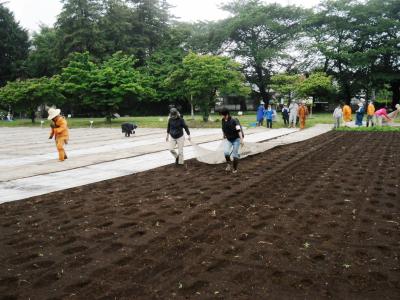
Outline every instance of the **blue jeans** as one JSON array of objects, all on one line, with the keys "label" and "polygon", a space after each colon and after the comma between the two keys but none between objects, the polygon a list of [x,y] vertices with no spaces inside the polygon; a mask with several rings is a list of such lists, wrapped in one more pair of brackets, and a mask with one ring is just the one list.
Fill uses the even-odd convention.
[{"label": "blue jeans", "polygon": [[233,158],[237,158],[238,159],[240,157],[239,152],[240,142],[240,138],[238,138],[232,141],[226,139],[225,141],[224,150],[224,155],[227,156],[233,156]]}]

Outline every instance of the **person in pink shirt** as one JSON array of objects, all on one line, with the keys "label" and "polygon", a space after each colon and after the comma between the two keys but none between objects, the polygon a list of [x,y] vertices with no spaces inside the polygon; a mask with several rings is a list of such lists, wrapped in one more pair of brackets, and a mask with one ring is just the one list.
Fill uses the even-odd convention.
[{"label": "person in pink shirt", "polygon": [[388,116],[386,108],[382,108],[378,110],[377,110],[374,115],[376,116],[377,120],[377,122],[378,126],[382,126],[382,121],[384,117],[387,122],[391,122],[392,121],[390,117]]}]

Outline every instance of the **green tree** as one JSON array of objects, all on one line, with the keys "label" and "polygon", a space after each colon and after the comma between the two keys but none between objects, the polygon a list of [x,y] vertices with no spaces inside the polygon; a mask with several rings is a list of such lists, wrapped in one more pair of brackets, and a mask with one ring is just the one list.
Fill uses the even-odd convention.
[{"label": "green tree", "polygon": [[26,62],[26,66],[29,77],[35,77],[52,76],[60,71],[60,64],[57,50],[56,46],[58,41],[57,36],[57,31],[53,28],[42,26],[39,33],[34,33],[32,40],[32,49]]},{"label": "green tree", "polygon": [[300,79],[300,76],[297,74],[292,75],[290,74],[276,74],[271,77],[271,87],[274,91],[279,93],[281,96],[286,97],[290,100],[292,99],[292,96],[296,89]]},{"label": "green tree", "polygon": [[14,80],[22,75],[21,67],[28,54],[29,44],[27,31],[21,27],[14,17],[13,13],[0,2],[0,76],[0,86],[3,86],[7,81]]},{"label": "green tree", "polygon": [[182,94],[185,94],[194,99],[193,103],[199,106],[202,112],[204,121],[208,121],[210,108],[215,104],[215,100],[218,92],[225,94],[248,95],[251,90],[245,84],[244,78],[243,74],[239,71],[240,65],[227,57],[208,55],[200,55],[193,53],[189,53],[183,60],[182,68],[174,72],[171,76],[170,81],[177,83],[177,87],[179,86]]},{"label": "green tree", "polygon": [[270,99],[269,86],[274,67],[280,59],[286,56],[285,50],[300,32],[303,24],[307,18],[308,14],[306,10],[297,7],[274,4],[266,5],[257,0],[236,0],[224,6],[224,9],[230,12],[233,16],[221,22],[226,27],[227,33],[227,39],[224,41],[230,45],[225,45],[226,49],[231,49],[232,54],[244,62],[244,71],[248,81],[257,86],[260,94],[264,102],[268,103]]},{"label": "green tree", "polygon": [[134,12],[132,16],[132,29],[130,33],[133,39],[133,43],[136,49],[134,54],[138,60],[137,64],[141,66],[145,64],[145,60],[154,53],[168,35],[169,27],[169,6],[166,1],[152,0],[127,0],[127,3],[131,3],[134,8]]},{"label": "green tree", "polygon": [[177,88],[176,82],[169,81],[170,75],[178,70],[182,69],[182,62],[187,53],[178,47],[166,48],[157,50],[146,62],[146,66],[141,69],[152,77],[151,86],[157,93],[157,100],[163,102],[176,103],[181,105],[188,102],[188,94],[182,93],[182,89]]},{"label": "green tree", "polygon": [[36,114],[40,105],[45,104],[61,104],[64,98],[61,92],[59,79],[57,76],[53,78],[44,77],[35,79],[19,80],[12,82],[8,82],[7,85],[0,89],[0,102],[4,105],[9,105],[14,111],[28,113],[33,123],[35,122]]},{"label": "green tree", "polygon": [[135,69],[135,59],[131,56],[125,55],[118,51],[109,59],[93,70],[90,74],[90,82],[88,87],[89,93],[85,95],[83,100],[84,104],[101,111],[105,114],[108,120],[111,120],[112,114],[117,111],[122,103],[129,98],[138,101],[145,101],[155,97],[155,91],[149,87],[151,82],[148,77]]},{"label": "green tree", "polygon": [[323,99],[329,97],[334,90],[332,83],[332,78],[326,74],[322,72],[315,72],[308,76],[310,77],[301,78],[296,85],[296,94],[301,97],[312,97],[313,100],[318,99]]},{"label": "green tree", "polygon": [[65,109],[73,114],[77,111],[81,110],[84,106],[84,99],[90,96],[90,92],[89,88],[91,83],[92,77],[91,73],[97,69],[97,66],[87,51],[83,53],[75,53],[70,56],[70,60],[67,67],[63,68],[60,75],[60,79],[62,84],[61,88],[63,93],[67,99]]},{"label": "green tree", "polygon": [[393,109],[396,104],[400,103],[400,7],[400,2],[396,0],[370,0],[365,3],[361,3],[356,6],[353,14],[357,31],[356,40],[362,46],[355,56],[363,59],[367,70],[367,74],[363,74],[363,78],[368,78],[366,85],[366,89],[383,89],[385,84],[389,84],[392,92],[392,103]]},{"label": "green tree", "polygon": [[59,39],[58,49],[61,60],[67,58],[69,54],[76,52],[83,52],[88,51],[95,57],[101,57],[104,51],[104,47],[100,34],[99,24],[103,9],[100,0],[62,0],[63,8],[57,19],[56,26]]},{"label": "green tree", "polygon": [[135,10],[124,1],[122,0],[104,0],[104,14],[100,21],[101,39],[103,40],[105,56],[109,56],[118,51],[122,51],[127,54],[135,54],[138,50],[137,36],[133,32],[135,27],[139,26],[139,21],[135,16]]}]

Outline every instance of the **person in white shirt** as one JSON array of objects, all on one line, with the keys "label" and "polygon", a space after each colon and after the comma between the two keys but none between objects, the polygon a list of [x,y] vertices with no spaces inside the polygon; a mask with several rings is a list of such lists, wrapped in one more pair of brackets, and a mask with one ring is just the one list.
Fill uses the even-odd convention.
[{"label": "person in white shirt", "polygon": [[294,128],[296,128],[297,118],[299,106],[298,105],[293,99],[289,107],[290,114],[289,112],[289,127]]},{"label": "person in white shirt", "polygon": [[340,127],[342,118],[343,117],[343,113],[341,104],[339,104],[335,109],[333,113],[334,123],[334,127],[335,129]]}]

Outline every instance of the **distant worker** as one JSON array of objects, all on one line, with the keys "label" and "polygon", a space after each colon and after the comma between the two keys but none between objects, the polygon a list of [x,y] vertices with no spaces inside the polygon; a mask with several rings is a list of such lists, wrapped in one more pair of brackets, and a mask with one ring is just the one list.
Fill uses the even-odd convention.
[{"label": "distant worker", "polygon": [[274,112],[271,106],[272,105],[268,105],[267,109],[264,112],[264,116],[266,120],[266,127],[268,128],[272,128],[272,124]]},{"label": "distant worker", "polygon": [[387,115],[393,120],[396,119],[400,112],[400,104],[396,104],[395,106],[395,110],[391,113]]},{"label": "distant worker", "polygon": [[[241,143],[243,146],[243,137],[244,139],[242,128],[238,120],[231,117],[228,109],[224,108],[220,112],[223,117],[222,120],[222,124],[223,138],[227,140],[225,140],[224,150],[224,154],[227,164],[226,171],[232,171],[233,173],[237,173],[237,171],[239,160],[239,150]],[[233,163],[232,165],[231,156],[233,157]]]},{"label": "distant worker", "polygon": [[64,161],[67,157],[64,147],[64,145],[68,143],[69,137],[69,132],[66,119],[60,115],[61,111],[60,109],[50,108],[48,111],[48,120],[52,120],[50,125],[51,131],[49,139],[55,138],[56,146],[58,151],[59,161]]},{"label": "distant worker", "polygon": [[351,107],[347,104],[346,103],[343,107],[343,118],[345,125],[346,126],[350,125],[350,123],[352,120],[352,112]]},{"label": "distant worker", "polygon": [[369,101],[369,103],[367,109],[367,114],[366,127],[369,127],[369,123],[371,123],[372,128],[374,125],[374,121],[375,107],[372,101]]},{"label": "distant worker", "polygon": [[[175,165],[183,165],[184,163],[183,146],[184,148],[184,134],[183,130],[185,130],[189,141],[191,140],[190,136],[190,132],[188,127],[176,108],[171,108],[167,128],[167,133],[166,142],[170,141],[169,149],[171,153],[175,159]],[[177,145],[178,149],[178,153],[174,150]],[[170,139],[171,136],[171,141]]]},{"label": "distant worker", "polygon": [[289,110],[286,104],[285,103],[282,109],[282,116],[284,123],[284,124],[287,128],[289,125]]},{"label": "distant worker", "polygon": [[298,110],[298,115],[300,123],[300,129],[304,129],[305,128],[306,118],[307,118],[309,113],[308,110],[307,105],[306,107],[306,102],[303,100],[300,105],[299,109]]},{"label": "distant worker", "polygon": [[334,123],[334,127],[335,129],[340,127],[341,126],[341,122],[343,115],[342,107],[341,104],[338,104],[338,105],[335,109],[333,113]]},{"label": "distant worker", "polygon": [[257,117],[256,115],[257,126],[261,126],[263,125],[263,121],[264,117],[265,105],[264,107],[265,103],[262,101],[261,101],[259,106],[257,110]]},{"label": "distant worker", "polygon": [[289,127],[294,128],[296,127],[297,120],[298,114],[298,109],[299,107],[297,103],[293,100],[289,106]]},{"label": "distant worker", "polygon": [[386,107],[384,108],[382,108],[376,111],[375,114],[374,114],[377,120],[377,124],[378,126],[382,126],[382,122],[384,118],[386,122],[390,122],[393,120],[388,116]]},{"label": "distant worker", "polygon": [[359,104],[358,102],[358,106],[359,106],[356,112],[356,120],[355,125],[360,126],[364,125],[363,124],[362,121],[363,123],[364,109],[364,105],[361,101]]}]

